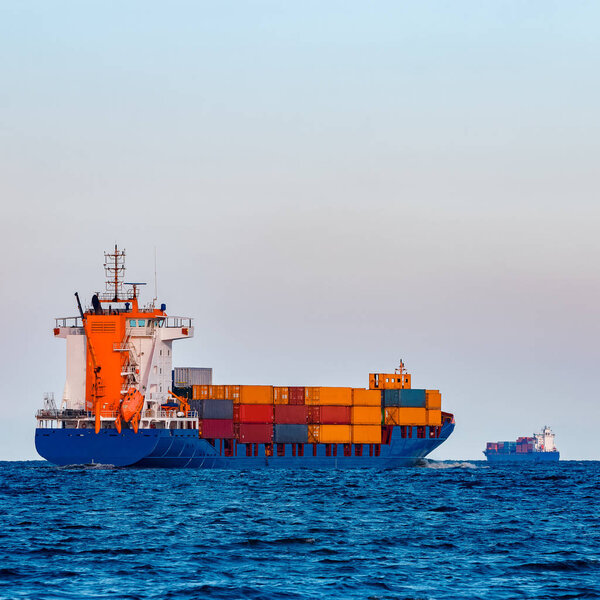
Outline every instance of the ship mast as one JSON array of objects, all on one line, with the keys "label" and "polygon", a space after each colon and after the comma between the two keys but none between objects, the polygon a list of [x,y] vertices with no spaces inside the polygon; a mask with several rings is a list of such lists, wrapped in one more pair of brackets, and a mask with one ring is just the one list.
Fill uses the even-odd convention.
[{"label": "ship mast", "polygon": [[104,252],[105,260],[104,267],[106,276],[105,293],[101,296],[100,300],[104,302],[122,302],[126,300],[123,296],[122,284],[125,272],[125,250],[119,250],[115,243],[114,253]]}]

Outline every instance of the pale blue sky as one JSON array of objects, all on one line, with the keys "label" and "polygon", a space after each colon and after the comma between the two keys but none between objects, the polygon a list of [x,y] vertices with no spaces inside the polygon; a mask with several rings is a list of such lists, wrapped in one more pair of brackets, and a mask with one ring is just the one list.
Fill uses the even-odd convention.
[{"label": "pale blue sky", "polygon": [[554,427],[564,458],[600,458],[597,447],[600,217],[598,169],[600,110],[600,6],[590,2],[39,2],[0,2],[0,168],[2,277],[5,323],[2,351],[0,458],[34,458],[32,416],[46,390],[61,396],[64,379],[64,345],[50,334],[54,317],[75,314],[73,291],[86,298],[103,285],[102,252],[116,241],[127,248],[130,277],[152,281],[154,245],[158,250],[160,296],[172,313],[195,316],[196,338],[175,348],[176,364],[214,367],[216,382],[367,386],[369,371],[391,369],[403,356],[417,387],[441,388],[445,407],[456,413],[457,429],[435,458],[480,458],[485,441],[523,436],[547,423]]}]

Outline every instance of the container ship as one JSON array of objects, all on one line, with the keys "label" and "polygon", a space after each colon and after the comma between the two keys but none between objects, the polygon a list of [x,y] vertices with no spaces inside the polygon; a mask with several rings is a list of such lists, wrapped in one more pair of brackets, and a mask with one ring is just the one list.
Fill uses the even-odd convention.
[{"label": "container ship", "polygon": [[554,441],[555,435],[548,426],[545,426],[540,433],[536,433],[531,437],[520,437],[515,441],[489,442],[486,444],[486,448],[483,452],[489,463],[519,463],[523,462],[528,463],[555,462],[559,460],[560,454],[556,448]]},{"label": "container ship", "polygon": [[386,467],[413,465],[443,443],[455,429],[454,415],[442,411],[440,391],[411,388],[411,377],[402,364],[392,373],[370,373],[369,388],[253,385],[213,385],[210,377],[202,382],[174,381],[172,363],[173,341],[194,337],[192,318],[167,315],[165,304],[140,306],[140,288],[145,284],[124,282],[125,252],[116,248],[105,255],[104,267],[107,279],[104,293],[94,293],[90,306],[84,309],[76,292],[78,316],[55,319],[54,337],[66,339],[66,382],[61,402],[57,405],[52,395],[45,395],[43,408],[36,413],[35,445],[38,453],[56,466],[102,464],[119,467],[208,468],[303,467],[307,468]]}]

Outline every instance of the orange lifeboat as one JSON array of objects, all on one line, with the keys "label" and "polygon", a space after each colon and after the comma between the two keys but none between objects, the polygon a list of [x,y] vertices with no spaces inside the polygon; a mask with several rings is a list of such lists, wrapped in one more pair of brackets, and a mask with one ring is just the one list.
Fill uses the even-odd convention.
[{"label": "orange lifeboat", "polygon": [[144,403],[144,399],[141,393],[133,387],[130,387],[127,392],[122,402],[120,409],[120,413],[123,421],[132,423],[134,431],[137,433],[139,419]]}]

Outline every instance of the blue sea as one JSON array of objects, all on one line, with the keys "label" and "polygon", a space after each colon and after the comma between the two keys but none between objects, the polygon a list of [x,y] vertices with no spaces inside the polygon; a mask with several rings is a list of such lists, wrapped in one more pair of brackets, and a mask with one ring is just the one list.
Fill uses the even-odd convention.
[{"label": "blue sea", "polygon": [[267,470],[245,471],[197,470],[143,470],[103,468],[57,468],[43,462],[0,463],[0,599],[177,599],[200,598],[231,599],[363,599],[512,598],[553,599],[600,598],[600,462],[563,462],[553,465],[509,467],[491,466],[484,463],[426,463],[417,467],[388,470]]}]

